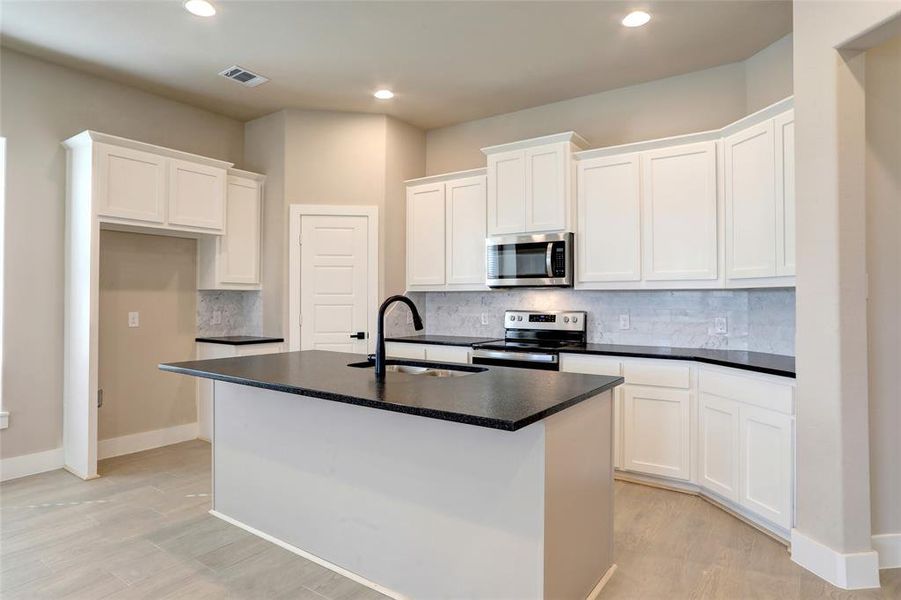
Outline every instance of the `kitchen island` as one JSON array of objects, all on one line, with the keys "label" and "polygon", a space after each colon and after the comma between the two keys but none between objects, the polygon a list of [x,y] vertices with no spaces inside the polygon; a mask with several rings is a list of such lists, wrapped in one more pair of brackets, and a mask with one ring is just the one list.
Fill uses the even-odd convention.
[{"label": "kitchen island", "polygon": [[163,364],[160,369],[214,380],[213,514],[397,598],[585,598],[595,595],[612,567],[612,390],[623,378],[447,364],[439,374],[430,363],[407,361],[379,383],[360,355],[314,351]]}]

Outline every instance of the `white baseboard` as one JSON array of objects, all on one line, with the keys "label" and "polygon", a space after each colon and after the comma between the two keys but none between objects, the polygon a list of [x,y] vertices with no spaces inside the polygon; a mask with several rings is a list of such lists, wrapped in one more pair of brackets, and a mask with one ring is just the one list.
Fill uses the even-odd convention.
[{"label": "white baseboard", "polygon": [[615,563],[610,566],[606,572],[589,594],[585,600],[597,600],[601,592],[612,576],[617,568]]},{"label": "white baseboard", "polygon": [[876,551],[853,553],[840,553],[792,528],[791,537],[791,558],[796,563],[837,587],[844,589],[867,589],[880,587],[879,572],[879,557]]},{"label": "white baseboard", "polygon": [[357,574],[352,572],[268,534],[212,509],[209,514],[283,548],[358,583],[396,600],[408,600],[405,596],[369,580]]},{"label": "white baseboard", "polygon": [[62,447],[56,449],[3,459],[0,462],[0,481],[6,481],[62,468],[64,464],[64,452]]},{"label": "white baseboard", "polygon": [[901,533],[894,534],[881,534],[872,536],[872,543],[874,550],[878,553],[879,569],[886,569],[901,568]]},{"label": "white baseboard", "polygon": [[104,459],[143,451],[178,443],[196,439],[198,435],[198,426],[196,422],[172,427],[133,434],[99,441],[98,446],[98,459]]}]

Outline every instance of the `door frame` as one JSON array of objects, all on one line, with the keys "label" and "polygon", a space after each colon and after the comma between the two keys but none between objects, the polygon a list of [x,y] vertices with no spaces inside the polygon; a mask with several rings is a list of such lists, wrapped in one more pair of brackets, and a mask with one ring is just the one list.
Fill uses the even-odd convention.
[{"label": "door frame", "polygon": [[[289,209],[289,250],[288,273],[288,305],[289,309],[288,346],[289,351],[301,351],[301,279],[300,275],[301,257],[301,221],[304,216],[358,216],[367,218],[367,250],[368,258],[367,262],[369,283],[367,297],[369,307],[367,311],[367,331],[372,332],[375,326],[378,306],[379,280],[379,213],[377,205],[328,205],[290,204]],[[367,347],[371,352],[374,342],[374,336],[370,335],[367,341]]]}]

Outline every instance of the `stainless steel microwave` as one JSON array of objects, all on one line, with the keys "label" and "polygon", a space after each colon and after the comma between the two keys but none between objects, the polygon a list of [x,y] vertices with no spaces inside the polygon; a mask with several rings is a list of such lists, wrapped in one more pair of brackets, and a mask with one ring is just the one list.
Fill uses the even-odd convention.
[{"label": "stainless steel microwave", "polygon": [[552,233],[544,234],[490,237],[486,241],[486,284],[493,288],[520,287],[571,287],[573,283],[573,233]]}]

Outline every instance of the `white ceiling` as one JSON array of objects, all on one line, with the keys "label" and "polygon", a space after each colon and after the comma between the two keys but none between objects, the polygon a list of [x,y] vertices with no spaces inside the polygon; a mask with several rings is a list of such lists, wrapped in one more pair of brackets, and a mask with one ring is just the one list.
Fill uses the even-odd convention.
[{"label": "white ceiling", "polygon": [[[214,1],[219,14],[206,20],[183,11],[180,0],[108,1],[69,1],[1,0],[0,29],[3,45],[244,120],[248,120],[288,107],[387,113],[426,129],[603,91],[744,59],[791,31],[791,2],[766,0],[550,2],[385,2]],[[216,74],[233,63],[271,78],[270,83],[248,89]],[[619,25],[623,15],[639,7],[652,13],[651,23],[632,30]],[[397,92],[394,101],[376,101],[370,94],[383,85]]]}]

